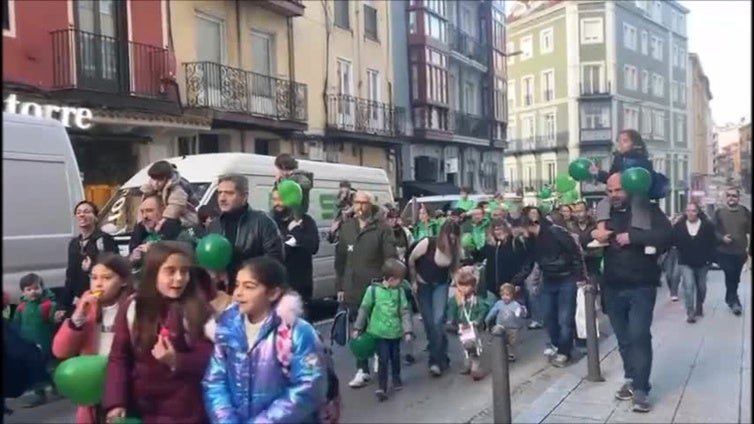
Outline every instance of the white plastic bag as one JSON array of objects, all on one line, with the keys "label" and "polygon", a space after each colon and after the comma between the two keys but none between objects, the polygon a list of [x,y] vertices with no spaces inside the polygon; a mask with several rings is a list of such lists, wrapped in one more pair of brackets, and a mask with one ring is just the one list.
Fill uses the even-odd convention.
[{"label": "white plastic bag", "polygon": [[[576,309],[575,318],[577,334],[577,337],[581,339],[587,339],[586,322],[586,312],[585,287],[583,286],[577,288]],[[597,336],[599,336],[599,321],[595,320],[596,322]]]}]

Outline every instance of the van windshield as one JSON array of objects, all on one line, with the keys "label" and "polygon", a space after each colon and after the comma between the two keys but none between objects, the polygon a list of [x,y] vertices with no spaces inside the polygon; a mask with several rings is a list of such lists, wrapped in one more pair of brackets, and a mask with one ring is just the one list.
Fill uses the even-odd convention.
[{"label": "van windshield", "polygon": [[[139,207],[141,202],[142,194],[139,188],[127,188],[121,190],[110,199],[102,209],[99,216],[99,226],[105,232],[112,235],[126,235],[131,233],[139,220]],[[211,183],[191,183],[194,195],[198,199],[202,199],[209,188]]]}]

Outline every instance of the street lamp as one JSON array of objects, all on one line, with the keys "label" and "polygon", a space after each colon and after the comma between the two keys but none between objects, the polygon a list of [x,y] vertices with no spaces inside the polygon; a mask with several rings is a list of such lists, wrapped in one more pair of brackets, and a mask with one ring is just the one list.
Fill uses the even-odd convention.
[{"label": "street lamp", "polygon": [[509,53],[503,53],[501,54],[505,57],[510,57],[517,56],[523,54],[523,51],[520,50]]}]

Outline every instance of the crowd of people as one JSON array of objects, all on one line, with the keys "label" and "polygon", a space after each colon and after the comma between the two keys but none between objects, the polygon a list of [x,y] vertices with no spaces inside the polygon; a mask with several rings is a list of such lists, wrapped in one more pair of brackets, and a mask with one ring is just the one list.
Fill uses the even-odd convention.
[{"label": "crowd of people", "polygon": [[[70,243],[64,295],[57,300],[38,275],[30,274],[19,281],[23,299],[4,327],[23,341],[10,357],[25,371],[30,360],[40,356],[49,364],[79,355],[99,354],[109,356],[102,403],[78,408],[77,423],[115,422],[124,417],[138,417],[144,422],[338,422],[340,385],[320,336],[306,319],[313,293],[312,260],[320,245],[317,223],[307,212],[308,196],[313,180],[289,154],[276,157],[272,211],[258,211],[249,206],[249,181],[241,174],[218,177],[217,204],[197,208],[190,189],[170,163],[159,161],[149,169],[150,184],[142,188],[141,219],[133,233],[127,257],[120,256],[114,238],[97,228],[97,206],[84,200],[73,209],[80,232]],[[370,367],[371,357],[358,357],[350,388],[368,386],[375,367],[378,382],[375,394],[381,402],[402,388],[401,365],[416,362],[414,312],[419,312],[426,340],[427,372],[437,379],[450,370],[449,336],[457,337],[464,352],[460,372],[480,380],[483,331],[497,329],[505,335],[510,360],[515,360],[520,330],[546,328],[548,340],[544,353],[553,366],[564,367],[573,361],[574,346],[585,346],[577,331],[577,292],[588,284],[598,287],[601,309],[607,313],[618,341],[627,380],[615,397],[633,401],[634,411],[647,412],[652,352],[650,327],[660,279],[665,277],[675,300],[680,279],[689,323],[702,318],[708,268],[715,261],[725,271],[726,301],[735,315],[742,313],[737,291],[742,267],[750,253],[747,235],[752,224],[749,210],[739,204],[738,189],[726,191],[727,202],[710,219],[692,202],[674,225],[655,203],[630,197],[621,185],[620,168],[600,176],[607,184],[607,199],[592,212],[584,201],[561,205],[547,214],[537,207],[507,208],[498,195],[493,202],[470,202],[467,188],[452,210],[437,212],[422,204],[416,222],[405,222],[392,205],[377,205],[372,194],[341,183],[339,210],[326,240],[335,244],[336,297],[354,339],[369,334],[375,341],[375,365]],[[191,245],[206,233],[223,235],[234,248],[227,269],[206,269],[195,262]],[[277,190],[278,182],[292,178],[303,189],[304,199],[298,207],[285,206]],[[32,407],[44,403],[50,372],[27,373],[16,377],[36,389]],[[620,143],[643,145],[635,132],[623,132]]]}]

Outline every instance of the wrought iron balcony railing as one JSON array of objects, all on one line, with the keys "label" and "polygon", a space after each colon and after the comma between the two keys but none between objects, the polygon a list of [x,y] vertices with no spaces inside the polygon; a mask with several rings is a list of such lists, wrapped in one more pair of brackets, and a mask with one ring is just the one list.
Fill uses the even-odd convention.
[{"label": "wrought iron balcony railing", "polygon": [[405,109],[389,104],[342,94],[330,94],[328,98],[328,114],[327,125],[332,128],[343,131],[382,136],[392,136],[405,134]]},{"label": "wrought iron balcony railing", "polygon": [[489,119],[481,116],[463,113],[457,111],[453,111],[452,114],[453,119],[451,121],[452,125],[451,129],[455,134],[463,136],[489,140],[491,136],[491,127]]},{"label": "wrought iron balcony railing", "polygon": [[598,143],[602,142],[611,143],[612,137],[612,133],[611,128],[596,128],[592,129],[588,128],[580,128],[580,142],[588,144],[591,143]]},{"label": "wrought iron balcony railing", "polygon": [[485,66],[488,66],[488,56],[489,50],[488,46],[482,43],[475,37],[465,32],[459,28],[449,23],[448,28],[448,42],[451,49]]},{"label": "wrought iron balcony railing", "polygon": [[222,111],[257,115],[276,120],[307,122],[307,85],[260,74],[211,62],[191,62],[183,64],[186,76],[186,103],[189,107],[214,109]]},{"label": "wrought iron balcony railing", "polygon": [[509,140],[508,141],[508,151],[515,152],[525,152],[546,149],[553,149],[567,142],[567,132],[559,132],[557,133],[525,137]]},{"label": "wrought iron balcony railing", "polygon": [[76,89],[96,91],[105,93],[153,98],[161,97],[164,93],[164,79],[169,77],[172,67],[173,55],[168,49],[75,29],[62,29],[51,32],[53,52],[53,87],[57,89]]},{"label": "wrought iron balcony railing", "polygon": [[582,82],[580,84],[580,91],[582,97],[598,96],[606,96],[610,95],[611,91],[611,82],[608,81],[607,83],[601,82],[592,82],[588,83]]}]

